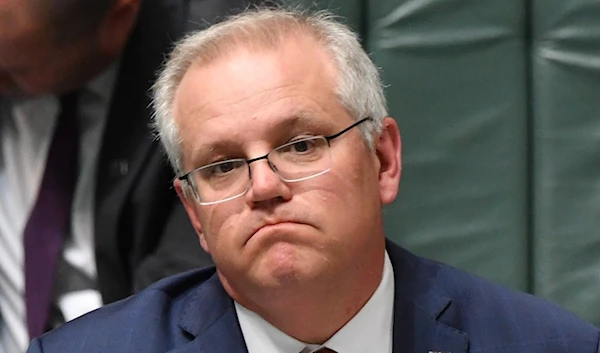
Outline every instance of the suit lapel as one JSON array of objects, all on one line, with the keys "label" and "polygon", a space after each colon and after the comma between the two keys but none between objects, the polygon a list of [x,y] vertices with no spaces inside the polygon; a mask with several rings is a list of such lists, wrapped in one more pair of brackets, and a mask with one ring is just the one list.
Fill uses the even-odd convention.
[{"label": "suit lapel", "polygon": [[170,353],[248,353],[239,324],[233,302],[222,286],[218,277],[215,273],[208,281],[189,296],[183,304],[183,308],[178,325],[192,340],[170,351]]},{"label": "suit lapel", "polygon": [[248,353],[240,330],[235,328],[234,324],[237,324],[237,318],[234,310],[225,315],[212,326],[206,329],[202,334],[191,341],[176,348],[167,353]]},{"label": "suit lapel", "polygon": [[468,338],[466,334],[442,323],[418,309],[411,304],[405,301],[399,304],[395,304],[395,309],[393,347],[393,353],[426,353],[431,352],[466,353],[468,348]]},{"label": "suit lapel", "polygon": [[395,287],[393,349],[393,353],[427,353],[431,351],[435,352],[466,353],[468,349],[468,335],[444,323],[439,320],[452,304],[451,299],[439,288],[434,283],[437,268],[425,266],[420,259],[388,241],[386,246],[394,269]]}]

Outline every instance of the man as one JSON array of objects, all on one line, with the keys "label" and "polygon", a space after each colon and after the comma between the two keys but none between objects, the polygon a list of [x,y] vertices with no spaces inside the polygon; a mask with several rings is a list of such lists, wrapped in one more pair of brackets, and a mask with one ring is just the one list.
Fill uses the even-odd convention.
[{"label": "man", "polygon": [[214,352],[283,353],[314,352],[360,353],[369,352],[598,352],[600,331],[565,311],[529,295],[515,293],[455,269],[414,256],[384,238],[381,206],[392,202],[397,194],[401,168],[401,143],[396,121],[388,117],[378,72],[352,32],[325,14],[313,15],[266,9],[246,13],[191,36],[178,44],[155,85],[156,122],[160,137],[179,176],[174,185],[205,250],[212,255],[216,268],[198,270],[164,280],[132,298],[101,309],[32,342],[29,352]]},{"label": "man", "polygon": [[[149,89],[157,70],[173,43],[191,29],[203,28],[233,12],[244,10],[247,2],[240,0],[195,1],[189,0],[0,0],[0,209],[0,352],[25,352],[30,338],[80,314],[125,297],[167,275],[211,263],[210,257],[202,251],[172,187],[172,173],[159,145],[150,134]],[[59,234],[58,242],[53,241],[51,234]]]}]

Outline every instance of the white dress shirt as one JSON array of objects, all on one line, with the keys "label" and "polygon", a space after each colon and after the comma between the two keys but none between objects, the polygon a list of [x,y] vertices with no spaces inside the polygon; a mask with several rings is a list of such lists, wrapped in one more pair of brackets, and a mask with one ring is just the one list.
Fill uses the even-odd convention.
[{"label": "white dress shirt", "polygon": [[322,345],[310,345],[302,342],[284,333],[253,312],[235,302],[236,312],[243,336],[249,353],[310,353],[326,347],[338,353],[392,353],[394,288],[393,268],[386,250],[382,279],[375,292],[359,312],[345,325],[326,342]]},{"label": "white dress shirt", "polygon": [[[27,329],[24,295],[25,290],[23,237],[26,223],[33,208],[39,191],[51,142],[60,111],[59,100],[54,95],[14,102],[0,99],[0,316],[0,353],[16,353],[25,352],[30,340]],[[114,65],[94,79],[80,92],[78,109],[79,129],[79,172],[72,205],[71,236],[65,245],[63,252],[64,259],[95,281],[96,271],[94,249],[94,205],[96,165],[118,65]],[[102,305],[100,294],[95,289],[68,293],[59,298],[59,306],[67,321]]]}]

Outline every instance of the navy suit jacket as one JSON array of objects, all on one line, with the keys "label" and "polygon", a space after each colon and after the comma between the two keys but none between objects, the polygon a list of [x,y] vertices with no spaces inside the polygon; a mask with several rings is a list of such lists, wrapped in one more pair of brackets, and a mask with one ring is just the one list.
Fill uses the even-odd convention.
[{"label": "navy suit jacket", "polygon": [[[430,351],[458,353],[564,353],[569,352],[584,353],[599,352],[599,330],[559,307],[529,295],[511,291],[451,267],[418,257],[388,241],[387,249],[394,270],[395,284],[394,319],[393,336],[393,352],[398,353],[426,353]],[[211,268],[192,271],[163,280],[136,295],[88,314],[32,341],[28,353],[91,353],[95,352],[112,353],[130,352],[159,353],[247,353],[232,300],[225,291],[215,273],[215,269]]]}]

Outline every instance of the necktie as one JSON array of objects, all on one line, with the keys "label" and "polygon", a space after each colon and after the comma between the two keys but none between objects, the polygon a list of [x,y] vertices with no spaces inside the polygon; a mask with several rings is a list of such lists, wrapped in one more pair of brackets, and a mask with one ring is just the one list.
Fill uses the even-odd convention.
[{"label": "necktie", "polygon": [[69,94],[61,99],[61,111],[50,147],[42,181],[37,199],[25,228],[24,237],[25,261],[25,297],[27,324],[30,337],[34,338],[44,333],[50,312],[54,271],[62,248],[63,242],[70,229],[70,222],[71,204],[78,170],[77,155],[78,138],[76,113],[77,101],[75,94]]}]

